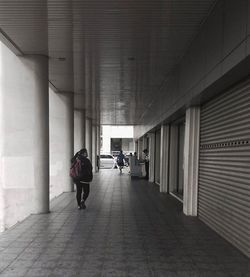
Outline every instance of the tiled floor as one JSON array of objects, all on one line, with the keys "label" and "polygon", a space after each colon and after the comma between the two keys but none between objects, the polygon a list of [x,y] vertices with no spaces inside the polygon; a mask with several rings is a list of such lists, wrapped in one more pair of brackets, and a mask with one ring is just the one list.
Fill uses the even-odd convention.
[{"label": "tiled floor", "polygon": [[96,175],[91,187],[91,191],[86,210],[76,210],[75,193],[65,193],[53,201],[50,214],[38,215],[33,215],[0,236],[0,276],[23,276],[27,277],[46,276],[60,277],[73,276],[105,276],[110,277],[131,276],[135,277],[160,276],[168,277],[177,276],[189,277],[208,276],[214,277],[219,276],[240,276],[245,277],[250,276],[250,261],[242,254],[196,218],[183,216],[181,204],[171,196],[160,194],[156,185],[137,179],[131,181],[127,173],[119,175],[118,170],[101,170],[100,174]]}]

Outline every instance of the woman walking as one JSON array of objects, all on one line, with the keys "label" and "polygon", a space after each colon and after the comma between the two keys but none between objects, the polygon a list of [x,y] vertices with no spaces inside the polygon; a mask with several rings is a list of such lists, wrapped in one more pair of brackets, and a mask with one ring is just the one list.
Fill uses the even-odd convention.
[{"label": "woman walking", "polygon": [[92,165],[90,161],[87,157],[88,157],[88,153],[86,148],[84,148],[75,154],[75,155],[71,160],[72,164],[71,169],[71,177],[73,177],[73,180],[76,185],[76,198],[79,210],[82,209],[86,209],[86,205],[85,203],[89,195],[90,189],[90,182],[92,181],[93,177],[92,168],[93,170]]}]

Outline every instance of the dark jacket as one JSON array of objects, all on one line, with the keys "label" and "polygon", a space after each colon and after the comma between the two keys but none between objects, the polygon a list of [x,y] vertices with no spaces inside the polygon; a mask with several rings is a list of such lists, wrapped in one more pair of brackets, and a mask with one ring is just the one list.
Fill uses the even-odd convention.
[{"label": "dark jacket", "polygon": [[72,164],[75,162],[77,158],[81,161],[81,169],[79,177],[75,178],[74,177],[74,181],[80,181],[87,182],[91,182],[93,178],[93,174],[92,172],[93,168],[91,163],[89,159],[78,152],[77,152],[71,160]]},{"label": "dark jacket", "polygon": [[125,157],[123,153],[120,153],[117,157],[117,162],[118,166],[124,166],[124,163]]}]

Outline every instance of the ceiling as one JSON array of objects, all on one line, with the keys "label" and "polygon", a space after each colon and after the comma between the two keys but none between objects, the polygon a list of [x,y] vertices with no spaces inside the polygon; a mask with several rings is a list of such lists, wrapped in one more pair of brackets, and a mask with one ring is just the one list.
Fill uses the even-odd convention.
[{"label": "ceiling", "polygon": [[144,111],[149,107],[154,99],[158,95],[161,85],[167,77],[171,70],[178,64],[209,14],[216,1],[210,0],[92,0],[0,0],[0,28],[7,38],[24,54],[41,54],[49,56],[49,78],[51,86],[62,92],[74,92],[75,98],[75,109],[85,109],[87,116],[101,122],[101,124],[134,125],[139,124],[144,115]]}]

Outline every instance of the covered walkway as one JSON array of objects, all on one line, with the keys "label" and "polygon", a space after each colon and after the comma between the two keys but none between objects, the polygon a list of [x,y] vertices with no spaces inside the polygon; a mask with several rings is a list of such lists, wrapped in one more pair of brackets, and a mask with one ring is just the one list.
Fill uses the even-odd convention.
[{"label": "covered walkway", "polygon": [[87,202],[87,210],[76,210],[75,193],[65,193],[53,200],[50,214],[33,215],[4,233],[0,235],[0,276],[33,276],[84,276],[88,277],[95,276],[170,276],[193,276],[226,276],[250,276],[250,261],[236,249],[196,218],[187,217],[183,214],[181,204],[169,195],[160,194],[157,186],[144,180],[135,179],[131,180],[127,173],[120,175],[117,170],[102,170],[95,177],[91,189],[91,194]]}]

